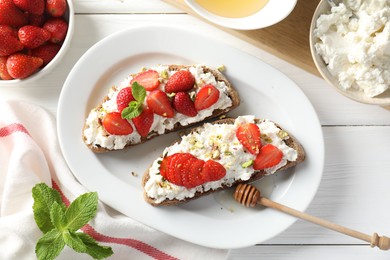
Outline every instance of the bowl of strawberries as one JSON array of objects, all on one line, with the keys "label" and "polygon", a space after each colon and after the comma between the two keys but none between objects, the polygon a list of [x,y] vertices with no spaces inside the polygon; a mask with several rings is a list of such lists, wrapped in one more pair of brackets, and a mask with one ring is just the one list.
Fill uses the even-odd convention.
[{"label": "bowl of strawberries", "polygon": [[0,0],[0,85],[14,85],[29,82],[48,74],[61,60],[68,49],[73,34],[74,20],[74,12],[73,5],[71,0]]}]

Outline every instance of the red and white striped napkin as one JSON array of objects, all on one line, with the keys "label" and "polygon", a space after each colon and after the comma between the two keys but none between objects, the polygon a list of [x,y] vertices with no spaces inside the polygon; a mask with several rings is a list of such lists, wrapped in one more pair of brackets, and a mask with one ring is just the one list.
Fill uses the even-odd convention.
[{"label": "red and white striped napkin", "polygon": [[[32,209],[33,202],[32,195],[32,189],[37,183],[44,182],[61,192],[65,204],[82,194],[88,192],[74,177],[68,167],[61,153],[57,137],[55,118],[41,107],[20,101],[1,101],[0,106],[0,259],[36,259],[35,252],[35,244],[42,235],[35,222]],[[111,246],[114,252],[110,259],[226,259],[229,251],[208,248],[192,244],[172,237],[148,227],[127,217],[99,202],[98,212],[94,219],[82,229],[97,240],[99,244]],[[57,259],[91,259],[89,255],[76,253],[67,246]]]}]

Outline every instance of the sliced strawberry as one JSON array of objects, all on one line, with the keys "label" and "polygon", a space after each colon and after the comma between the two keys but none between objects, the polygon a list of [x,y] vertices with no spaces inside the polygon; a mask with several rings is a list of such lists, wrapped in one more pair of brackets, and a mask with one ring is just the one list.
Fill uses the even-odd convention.
[{"label": "sliced strawberry", "polygon": [[39,69],[42,64],[43,64],[43,60],[40,58],[35,57],[27,55],[20,53],[16,53],[9,56],[6,63],[7,69],[10,76],[14,78],[19,79],[25,78],[29,76]]},{"label": "sliced strawberry", "polygon": [[195,77],[187,70],[179,70],[170,77],[167,82],[165,86],[165,92],[170,93],[185,92],[193,88],[195,83]]},{"label": "sliced strawberry", "polygon": [[6,66],[7,57],[1,57],[0,55],[0,79],[5,80],[11,80],[13,79],[9,74],[7,69]]},{"label": "sliced strawberry", "polygon": [[50,32],[42,28],[35,26],[29,25],[28,25],[21,27],[18,31],[18,36],[20,41],[26,48],[31,49],[36,48],[42,45],[49,40],[51,36]]},{"label": "sliced strawberry", "polygon": [[142,72],[137,75],[131,80],[130,85],[132,85],[132,83],[136,82],[142,86],[148,91],[150,91],[154,90],[159,87],[160,84],[159,79],[159,74],[157,71],[153,70],[149,70]]},{"label": "sliced strawberry", "polygon": [[267,144],[261,148],[259,154],[257,155],[253,166],[254,170],[261,170],[272,167],[276,165],[281,161],[283,156],[283,152],[272,144]]},{"label": "sliced strawberry", "polygon": [[174,116],[174,110],[168,97],[165,92],[164,92],[160,90],[154,90],[147,96],[146,101],[148,105],[148,106],[153,112],[154,113],[164,117],[171,118]]},{"label": "sliced strawberry", "polygon": [[174,97],[173,101],[173,105],[177,112],[178,112],[187,116],[192,117],[196,116],[198,112],[197,111],[195,107],[194,103],[187,92],[178,92]]},{"label": "sliced strawberry", "polygon": [[120,113],[116,112],[111,112],[113,113],[109,113],[102,119],[102,124],[105,130],[109,133],[113,135],[127,135],[132,133],[133,129],[131,125],[127,120],[122,118]]},{"label": "sliced strawberry", "polygon": [[13,0],[14,4],[20,9],[29,13],[36,15],[42,15],[45,9],[45,0]]},{"label": "sliced strawberry", "polygon": [[189,182],[192,187],[195,187],[204,183],[203,179],[202,178],[201,173],[203,169],[205,162],[205,161],[198,159],[195,160],[197,161],[191,162],[191,166],[188,173],[189,177]]},{"label": "sliced strawberry", "polygon": [[209,84],[202,87],[197,94],[195,98],[195,107],[198,111],[209,108],[211,106],[217,102],[219,98],[219,91],[217,88],[210,84]]},{"label": "sliced strawberry", "polygon": [[31,50],[30,54],[35,57],[38,57],[43,59],[43,65],[47,65],[56,55],[59,51],[61,47],[60,45],[51,43],[49,43],[38,47]]},{"label": "sliced strawberry", "polygon": [[164,157],[162,161],[161,162],[159,170],[160,170],[160,174],[166,179],[168,179],[168,171],[170,162],[171,160],[172,156],[173,155]]},{"label": "sliced strawberry", "polygon": [[7,25],[0,25],[0,56],[7,56],[23,49],[24,47],[22,43],[18,40],[17,35],[17,31],[11,27]]},{"label": "sliced strawberry", "polygon": [[[51,16],[55,17],[59,17],[63,16],[65,12],[67,7],[67,3],[66,0],[46,0],[46,10]],[[38,0],[34,0],[36,1]]]},{"label": "sliced strawberry", "polygon": [[213,160],[209,160],[207,161],[206,161],[200,174],[203,181],[205,182],[216,181],[222,178],[226,175],[226,170],[223,165]]},{"label": "sliced strawberry", "polygon": [[118,94],[116,100],[118,111],[121,113],[124,108],[128,107],[130,102],[135,100],[132,94],[132,88],[130,87],[126,87],[122,89],[121,89]]},{"label": "sliced strawberry", "polygon": [[236,136],[240,142],[244,147],[247,150],[252,154],[255,155],[259,153],[261,147],[260,130],[258,126],[256,124],[252,123],[247,123],[239,125],[236,131]]},{"label": "sliced strawberry", "polygon": [[147,137],[150,131],[150,129],[153,123],[154,117],[154,116],[153,112],[149,109],[148,108],[144,108],[142,112],[139,116],[132,119],[133,122],[139,134],[143,137]]},{"label": "sliced strawberry", "polygon": [[[190,188],[191,186],[189,179],[188,173],[191,166],[191,162],[198,160],[192,154],[188,153],[181,153],[177,155],[180,155],[171,169],[173,172],[174,177],[173,180],[176,181],[175,185],[180,185],[185,187]],[[173,164],[173,159],[172,162]]]}]

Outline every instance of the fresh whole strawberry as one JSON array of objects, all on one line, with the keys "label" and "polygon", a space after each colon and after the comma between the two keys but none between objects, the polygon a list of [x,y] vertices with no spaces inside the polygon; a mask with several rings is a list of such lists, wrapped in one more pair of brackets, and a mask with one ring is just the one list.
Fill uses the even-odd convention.
[{"label": "fresh whole strawberry", "polygon": [[132,119],[133,122],[139,134],[143,137],[147,137],[149,133],[154,120],[154,116],[153,112],[149,109],[148,108],[144,108],[142,112],[139,116]]},{"label": "fresh whole strawberry", "polygon": [[14,4],[20,9],[29,13],[36,15],[42,15],[45,9],[45,0],[13,0]]},{"label": "fresh whole strawberry", "polygon": [[150,91],[154,90],[158,88],[160,84],[159,78],[159,74],[157,71],[153,70],[148,70],[138,74],[131,80],[130,85],[131,85],[135,82],[136,82],[142,86],[148,91]]},{"label": "fresh whole strawberry", "polygon": [[68,25],[66,21],[62,18],[50,18],[44,23],[43,28],[51,33],[51,35],[50,42],[54,43],[58,43],[62,42],[65,38],[67,33],[68,27]]},{"label": "fresh whole strawberry", "polygon": [[222,178],[226,175],[226,170],[223,165],[213,160],[209,160],[207,161],[206,161],[200,174],[203,177],[201,177],[204,181],[205,182],[216,181]]},{"label": "fresh whole strawberry", "polygon": [[203,86],[196,95],[194,103],[195,103],[195,107],[198,111],[209,108],[211,106],[217,102],[219,98],[219,91],[217,88],[210,84]]},{"label": "fresh whole strawberry", "polygon": [[19,8],[15,6],[13,0],[0,0],[0,25],[7,25],[18,28],[27,24],[28,21],[26,16],[25,15]]},{"label": "fresh whole strawberry", "polygon": [[126,87],[122,89],[121,89],[118,94],[116,100],[118,110],[120,113],[122,112],[124,108],[128,107],[130,102],[135,100],[132,94],[132,88],[130,87]]},{"label": "fresh whole strawberry", "polygon": [[112,112],[107,114],[106,115],[102,120],[102,124],[105,130],[109,133],[113,135],[127,135],[132,133],[133,129],[131,125],[127,120],[122,118],[120,113],[116,112]]},{"label": "fresh whole strawberry", "polygon": [[160,90],[154,90],[147,96],[146,101],[148,106],[152,111],[154,113],[164,117],[171,118],[173,117],[175,112],[171,105],[171,103],[166,93]]},{"label": "fresh whole strawberry", "polygon": [[43,59],[43,64],[44,66],[48,64],[56,55],[59,51],[61,47],[62,46],[55,44],[51,43],[47,43],[49,44],[42,45],[38,47],[31,50],[30,51],[31,56],[38,57],[42,59]]},{"label": "fresh whole strawberry", "polygon": [[9,75],[6,65],[7,57],[0,57],[0,79],[5,80],[12,80],[13,78]]},{"label": "fresh whole strawberry", "polygon": [[43,64],[43,60],[41,58],[35,57],[20,53],[16,53],[9,56],[6,63],[7,69],[10,76],[16,79],[21,79],[25,78],[29,76],[39,69],[42,64]]},{"label": "fresh whole strawberry", "polygon": [[239,125],[236,131],[236,136],[237,138],[247,151],[248,150],[251,154],[255,155],[259,153],[261,146],[261,138],[259,126],[253,123],[246,123],[244,124]]},{"label": "fresh whole strawberry", "polygon": [[30,49],[36,48],[42,45],[46,42],[51,38],[51,33],[48,31],[42,28],[35,26],[30,25],[26,25],[26,26],[21,27],[18,32],[18,36],[20,41],[25,47],[25,48]]},{"label": "fresh whole strawberry", "polygon": [[283,156],[283,152],[275,146],[271,144],[266,144],[261,148],[259,153],[256,157],[253,166],[254,170],[261,170],[272,167],[276,165],[281,161]]},{"label": "fresh whole strawberry", "polygon": [[46,0],[46,10],[51,16],[56,17],[60,17],[64,15],[66,11],[67,5],[67,4],[66,0]]},{"label": "fresh whole strawberry", "polygon": [[167,82],[165,86],[165,92],[170,93],[185,92],[190,90],[194,87],[195,81],[195,79],[193,75],[187,70],[179,70],[170,77]]},{"label": "fresh whole strawberry", "polygon": [[17,31],[7,25],[0,25],[0,56],[7,56],[23,49],[24,47],[22,43],[17,39]]},{"label": "fresh whole strawberry", "polygon": [[187,92],[179,92],[175,94],[173,101],[173,106],[177,112],[178,112],[187,116],[192,117],[196,116],[198,112],[197,111],[195,107],[194,103]]}]

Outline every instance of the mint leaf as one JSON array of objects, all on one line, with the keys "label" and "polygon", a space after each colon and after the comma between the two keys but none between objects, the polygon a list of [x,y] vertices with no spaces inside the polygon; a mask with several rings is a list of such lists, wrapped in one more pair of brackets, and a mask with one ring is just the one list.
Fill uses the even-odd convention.
[{"label": "mint leaf", "polygon": [[95,215],[97,211],[98,197],[96,192],[84,193],[86,194],[81,195],[72,202],[68,208],[65,213],[65,217],[67,222],[66,228],[72,231],[76,231],[82,227],[90,221]]},{"label": "mint leaf", "polygon": [[142,108],[142,103],[138,103],[137,101],[131,101],[129,104],[129,106],[122,110],[122,115],[121,113],[122,118],[129,119],[135,118],[141,114],[143,109]]},{"label": "mint leaf", "polygon": [[65,244],[63,240],[61,232],[55,229],[53,229],[45,234],[45,235],[38,240],[35,250],[38,259],[50,260],[53,259],[59,255],[63,248],[64,248]]},{"label": "mint leaf", "polygon": [[146,89],[137,82],[134,82],[132,85],[132,94],[136,101],[141,104],[143,103],[146,97]]},{"label": "mint leaf", "polygon": [[65,210],[66,208],[61,206],[61,205],[56,202],[54,202],[51,208],[50,213],[50,219],[52,223],[57,230],[62,231],[65,229],[66,225]]},{"label": "mint leaf", "polygon": [[33,209],[34,214],[34,218],[40,230],[44,233],[46,233],[55,228],[50,219],[50,214],[51,208],[54,202],[56,202],[63,207],[65,207],[61,199],[59,192],[49,187],[45,183],[41,183],[34,186],[32,190],[32,195],[34,200]]},{"label": "mint leaf", "polygon": [[75,232],[71,232],[67,231],[63,233],[63,239],[66,245],[67,245],[71,248],[77,252],[81,253],[85,253],[87,251],[87,247]]},{"label": "mint leaf", "polygon": [[101,259],[106,258],[112,255],[113,251],[111,247],[99,245],[94,239],[87,234],[79,232],[75,233],[83,242],[86,246],[86,253],[88,254],[95,259]]}]

